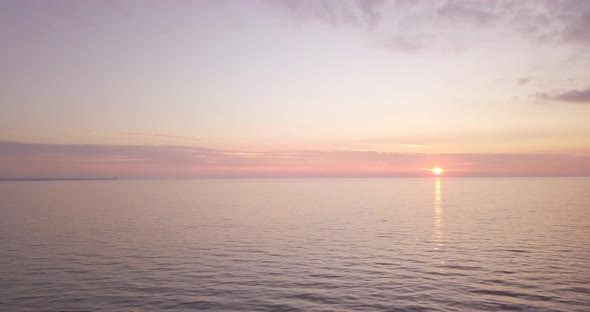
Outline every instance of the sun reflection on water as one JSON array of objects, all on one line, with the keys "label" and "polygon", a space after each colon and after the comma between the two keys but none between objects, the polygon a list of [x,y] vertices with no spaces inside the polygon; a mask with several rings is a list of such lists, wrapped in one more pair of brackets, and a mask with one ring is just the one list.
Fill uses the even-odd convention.
[{"label": "sun reflection on water", "polygon": [[435,181],[435,189],[434,212],[434,216],[433,220],[434,224],[434,238],[436,245],[435,250],[439,250],[443,245],[443,231],[442,233],[443,221],[441,199],[441,183],[440,178],[437,177]]},{"label": "sun reflection on water", "polygon": [[[435,181],[435,188],[434,211],[433,222],[434,226],[434,230],[433,237],[435,245],[434,249],[437,251],[441,251],[444,245],[443,240],[443,224],[441,190],[441,180],[437,177]],[[439,271],[440,273],[444,272],[445,261],[441,260],[440,262]]]}]

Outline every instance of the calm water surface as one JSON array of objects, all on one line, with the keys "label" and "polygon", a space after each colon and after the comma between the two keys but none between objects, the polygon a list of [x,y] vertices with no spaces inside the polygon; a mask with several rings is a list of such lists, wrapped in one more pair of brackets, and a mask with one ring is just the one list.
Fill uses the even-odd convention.
[{"label": "calm water surface", "polygon": [[59,182],[0,182],[0,311],[188,311],[203,310],[226,311],[488,311],[509,310],[544,311],[590,311],[590,178],[440,179],[349,179],[131,181]]}]

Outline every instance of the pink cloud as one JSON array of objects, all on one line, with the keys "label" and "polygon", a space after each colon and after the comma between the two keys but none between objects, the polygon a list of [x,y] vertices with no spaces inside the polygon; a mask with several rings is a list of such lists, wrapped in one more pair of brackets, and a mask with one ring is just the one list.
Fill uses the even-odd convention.
[{"label": "pink cloud", "polygon": [[16,142],[0,142],[0,178],[41,177],[111,177],[130,178],[247,177],[416,177],[432,175],[425,169],[438,165],[446,169],[445,176],[590,176],[590,157],[584,156],[537,154],[436,154],[414,153],[383,153],[379,152],[294,150],[266,152],[258,152],[219,150],[188,146],[168,145],[95,145],[22,143]]}]

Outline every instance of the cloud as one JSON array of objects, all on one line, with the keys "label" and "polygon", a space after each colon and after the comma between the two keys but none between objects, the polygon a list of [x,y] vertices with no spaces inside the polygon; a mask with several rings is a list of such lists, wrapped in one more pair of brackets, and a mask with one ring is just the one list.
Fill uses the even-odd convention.
[{"label": "cloud", "polygon": [[532,78],[528,77],[524,77],[519,79],[518,79],[516,83],[516,85],[521,86],[525,85],[532,81]]},{"label": "cloud", "polygon": [[[439,165],[446,169],[448,176],[590,176],[590,157],[579,157],[568,155],[526,154],[446,154],[365,152],[341,150],[290,150],[266,152],[219,150],[190,146],[168,145],[97,145],[65,144],[45,144],[14,142],[0,142],[0,178],[53,177],[97,177],[152,178],[213,177],[393,177],[397,176],[418,177],[430,174],[422,169]],[[479,164],[476,166],[467,166],[463,164]]]},{"label": "cloud", "polygon": [[192,137],[187,136],[169,135],[164,134],[148,133],[126,132],[128,133],[122,133],[123,135],[136,136],[143,136],[154,137],[172,139],[176,139],[194,141],[201,141],[200,139]]},{"label": "cloud", "polygon": [[381,17],[379,8],[385,3],[385,0],[270,0],[264,2],[276,8],[281,9],[298,18],[309,20],[315,19],[329,24],[333,26],[347,25],[351,25],[359,27],[370,27],[378,23]]},{"label": "cloud", "polygon": [[548,94],[537,94],[537,98],[548,100],[563,102],[581,103],[586,104],[590,104],[590,87],[585,89],[579,90],[570,90],[558,93],[552,95]]},{"label": "cloud", "polygon": [[289,13],[293,17],[304,20],[315,20],[334,26],[360,27],[364,29],[374,30],[373,35],[380,37],[377,41],[384,42],[383,46],[391,50],[412,53],[434,49],[445,49],[453,51],[460,47],[481,43],[482,38],[486,37],[496,39],[514,36],[541,44],[574,44],[590,47],[590,1],[585,0],[499,1],[453,0],[437,0],[357,1],[319,0],[313,1],[297,0],[265,1],[274,7]]},{"label": "cloud", "polygon": [[590,44],[590,1],[580,0],[568,1],[564,2],[564,7],[562,8],[563,20],[565,24],[563,31],[563,39],[586,45]]},{"label": "cloud", "polygon": [[398,51],[409,53],[414,53],[421,52],[431,44],[434,37],[426,35],[415,35],[411,36],[393,36],[383,41],[383,47],[389,50]]},{"label": "cloud", "polygon": [[425,146],[426,145],[418,144],[400,144],[399,146],[403,148],[424,148]]},{"label": "cloud", "polygon": [[438,16],[465,24],[483,26],[492,24],[500,18],[496,3],[480,1],[464,1],[460,0],[458,1],[445,1],[437,10]]}]

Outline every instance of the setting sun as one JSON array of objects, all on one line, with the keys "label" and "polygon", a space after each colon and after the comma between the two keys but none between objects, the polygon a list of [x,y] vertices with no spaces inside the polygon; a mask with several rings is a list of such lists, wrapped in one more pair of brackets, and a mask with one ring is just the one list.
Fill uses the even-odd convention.
[{"label": "setting sun", "polygon": [[439,175],[445,171],[445,170],[439,167],[436,167],[430,170],[436,175]]}]

